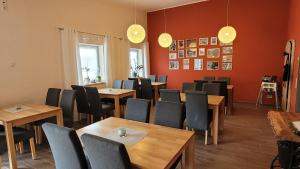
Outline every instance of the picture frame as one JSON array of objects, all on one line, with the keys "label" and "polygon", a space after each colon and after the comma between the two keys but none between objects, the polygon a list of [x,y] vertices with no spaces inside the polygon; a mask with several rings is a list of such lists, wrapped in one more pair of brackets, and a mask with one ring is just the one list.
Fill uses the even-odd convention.
[{"label": "picture frame", "polygon": [[179,70],[179,61],[169,61],[169,70]]},{"label": "picture frame", "polygon": [[177,53],[169,53],[169,59],[172,60],[178,59],[177,58]]},{"label": "picture frame", "polygon": [[210,45],[218,45],[218,38],[216,37],[211,37],[210,41]]},{"label": "picture frame", "polygon": [[187,49],[186,50],[186,55],[187,59],[188,57],[192,58],[197,57],[198,52],[197,54],[197,48],[189,48]]},{"label": "picture frame", "polygon": [[169,46],[169,51],[176,51],[176,40],[173,40],[172,44]]},{"label": "picture frame", "polygon": [[232,55],[223,55],[222,58],[222,62],[232,62]]},{"label": "picture frame", "polygon": [[197,46],[197,39],[187,39],[186,42],[186,47],[189,48],[196,48]]},{"label": "picture frame", "polygon": [[189,70],[189,63],[190,59],[183,59],[183,70]]},{"label": "picture frame", "polygon": [[183,50],[178,50],[178,58],[184,58],[184,55],[185,51]]},{"label": "picture frame", "polygon": [[233,52],[233,47],[231,46],[227,47],[222,47],[222,53],[225,54],[232,54]]},{"label": "picture frame", "polygon": [[205,56],[206,53],[205,52],[206,49],[204,48],[200,48],[198,49],[199,53],[199,56]]},{"label": "picture frame", "polygon": [[203,59],[194,59],[194,70],[199,70],[197,71],[202,70],[203,70]]},{"label": "picture frame", "polygon": [[178,49],[184,49],[185,46],[183,45],[185,45],[185,41],[183,40],[178,40]]},{"label": "picture frame", "polygon": [[219,61],[208,61],[207,64],[207,70],[219,70]]},{"label": "picture frame", "polygon": [[211,49],[207,49],[207,58],[219,58],[220,56],[220,48],[209,48]]},{"label": "picture frame", "polygon": [[199,38],[199,46],[209,45],[208,44],[208,38],[206,37],[204,38]]},{"label": "picture frame", "polygon": [[222,63],[222,70],[232,70],[232,63]]}]

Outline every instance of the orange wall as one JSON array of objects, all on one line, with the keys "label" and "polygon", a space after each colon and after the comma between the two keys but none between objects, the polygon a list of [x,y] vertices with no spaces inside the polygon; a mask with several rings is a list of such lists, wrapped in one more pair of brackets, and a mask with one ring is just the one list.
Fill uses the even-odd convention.
[{"label": "orange wall", "polygon": [[300,52],[299,48],[300,38],[300,1],[298,0],[290,0],[290,15],[288,27],[288,38],[291,39],[295,39],[296,43],[295,58],[294,63],[294,67],[292,85],[291,100],[291,104],[290,111],[295,111],[296,97],[296,82],[299,62],[298,60]]},{"label": "orange wall", "polygon": [[[182,82],[187,82],[202,78],[207,75],[222,76],[230,76],[235,87],[234,100],[240,102],[255,102],[259,89],[262,76],[266,74],[272,74],[282,77],[283,59],[282,55],[286,41],[288,13],[288,3],[284,0],[253,0],[249,1],[235,0],[231,0],[230,9],[230,23],[237,29],[238,37],[234,43],[233,66],[233,71],[206,71],[206,58],[204,58],[204,71],[194,71],[192,59],[190,59],[190,70],[182,70],[182,59],[180,59],[180,70],[171,72],[168,68],[168,49],[164,49],[159,46],[157,40],[160,33],[164,31],[164,23],[162,11],[148,13],[148,37],[150,45],[150,52],[151,74],[168,74],[168,87],[180,89]],[[211,0],[208,2],[199,3],[170,9],[167,10],[167,30],[176,40],[181,39],[216,36],[219,29],[226,24],[226,4],[227,0]],[[219,60],[221,66],[221,56]]]}]

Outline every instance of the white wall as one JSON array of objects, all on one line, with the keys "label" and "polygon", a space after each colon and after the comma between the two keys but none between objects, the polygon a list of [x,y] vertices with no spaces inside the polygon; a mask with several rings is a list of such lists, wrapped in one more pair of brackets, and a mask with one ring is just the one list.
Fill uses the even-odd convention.
[{"label": "white wall", "polygon": [[[8,0],[8,11],[0,11],[0,75],[1,79],[0,84],[0,108],[18,103],[43,103],[46,93],[48,87],[63,87],[62,70],[62,64],[59,31],[55,28],[60,25],[75,28],[81,31],[102,34],[108,34],[119,37],[126,37],[126,29],[134,21],[134,11],[132,7],[117,5],[105,0]],[[146,27],[146,12],[137,11],[137,21]]]}]

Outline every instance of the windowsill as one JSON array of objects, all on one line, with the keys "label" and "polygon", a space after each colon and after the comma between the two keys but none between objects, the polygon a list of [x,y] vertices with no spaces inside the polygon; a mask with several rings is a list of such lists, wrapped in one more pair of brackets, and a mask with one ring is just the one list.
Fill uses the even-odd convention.
[{"label": "windowsill", "polygon": [[106,82],[96,82],[94,83],[90,83],[83,86],[86,86],[94,85],[101,84],[106,84]]}]

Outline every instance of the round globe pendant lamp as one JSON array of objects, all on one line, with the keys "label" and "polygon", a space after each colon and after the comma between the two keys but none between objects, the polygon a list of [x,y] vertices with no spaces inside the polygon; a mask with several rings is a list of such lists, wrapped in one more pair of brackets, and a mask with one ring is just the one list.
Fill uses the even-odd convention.
[{"label": "round globe pendant lamp", "polygon": [[158,42],[161,47],[166,48],[167,48],[172,44],[173,40],[172,36],[168,33],[166,31],[166,17],[165,8],[164,11],[164,16],[165,32],[163,33],[161,33],[158,39]]},{"label": "round globe pendant lamp", "polygon": [[135,7],[135,23],[129,26],[127,30],[127,37],[129,41],[135,44],[137,44],[143,42],[145,38],[146,34],[145,30],[142,25],[136,23],[136,1],[134,1]]},{"label": "round globe pendant lamp", "polygon": [[237,33],[234,27],[233,26],[229,26],[228,22],[229,14],[229,0],[227,2],[227,26],[222,27],[219,31],[218,33],[218,37],[219,41],[226,44],[226,43],[230,43],[234,41],[236,39]]}]

